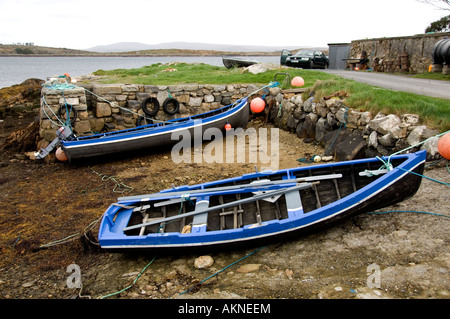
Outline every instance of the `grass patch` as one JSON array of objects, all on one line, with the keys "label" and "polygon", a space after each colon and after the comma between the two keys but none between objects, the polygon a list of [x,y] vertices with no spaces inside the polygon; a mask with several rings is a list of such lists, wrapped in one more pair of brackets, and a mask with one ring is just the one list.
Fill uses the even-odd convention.
[{"label": "grass patch", "polygon": [[[259,85],[266,85],[275,80],[276,73],[289,73],[291,77],[300,76],[305,80],[305,87],[310,87],[310,92],[314,92],[317,99],[342,90],[347,93],[346,103],[347,107],[369,111],[374,115],[379,112],[401,115],[407,113],[418,114],[425,125],[443,131],[450,130],[450,100],[436,98],[409,93],[389,90],[342,78],[338,76],[319,71],[290,68],[271,70],[256,75],[238,68],[230,69],[204,64],[190,64],[182,63],[171,65],[159,63],[136,69],[120,69],[108,71],[99,70],[94,73],[98,75],[103,75],[109,77],[104,83],[127,83],[157,85],[171,85],[192,83],[203,84],[228,84],[251,83]],[[279,76],[276,81],[282,82],[285,77]],[[170,73],[171,68],[177,70]]]},{"label": "grass patch", "polygon": [[[325,73],[308,70],[296,69],[277,69],[258,74],[253,74],[238,68],[227,69],[224,67],[214,66],[206,64],[194,64],[180,63],[172,65],[162,64],[159,63],[136,69],[120,69],[107,71],[101,70],[94,72],[95,75],[105,76],[109,79],[103,82],[108,83],[127,83],[157,85],[169,85],[193,83],[202,84],[237,84],[242,83],[267,84],[274,80],[276,73],[289,73],[292,78],[296,76],[302,76],[307,84],[311,85],[317,80],[324,80],[334,76]],[[285,77],[279,75],[276,80],[281,82]],[[178,71],[170,72],[171,69],[175,69]]]},{"label": "grass patch", "polygon": [[435,73],[427,72],[429,73],[417,74],[412,77],[418,78],[429,79],[435,80],[439,80],[450,81],[450,74]]},{"label": "grass patch", "polygon": [[374,115],[379,112],[400,115],[407,113],[411,113],[418,114],[425,125],[444,131],[450,130],[450,100],[419,95],[413,93],[394,91],[372,86],[363,83],[336,77],[338,78],[322,81],[317,81],[310,91],[315,91],[315,97],[320,98],[338,91],[343,91],[349,94],[346,100],[346,105],[351,108],[369,111]]}]

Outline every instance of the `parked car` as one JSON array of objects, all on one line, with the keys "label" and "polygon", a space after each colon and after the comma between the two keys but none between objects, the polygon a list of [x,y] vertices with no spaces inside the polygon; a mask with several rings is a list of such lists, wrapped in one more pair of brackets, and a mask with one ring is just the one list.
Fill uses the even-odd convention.
[{"label": "parked car", "polygon": [[329,65],[329,60],[327,56],[321,51],[315,50],[300,50],[293,55],[289,50],[283,50],[281,54],[280,64],[293,67],[306,68],[311,68],[309,69],[317,68],[321,68],[326,69]]}]

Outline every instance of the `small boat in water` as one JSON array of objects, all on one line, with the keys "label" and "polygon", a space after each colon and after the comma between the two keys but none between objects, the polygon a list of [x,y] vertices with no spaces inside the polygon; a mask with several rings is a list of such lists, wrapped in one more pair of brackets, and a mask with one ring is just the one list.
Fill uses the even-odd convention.
[{"label": "small boat in water", "polygon": [[181,186],[165,190],[158,193],[120,198],[107,209],[101,221],[98,238],[101,247],[110,251],[122,251],[151,250],[165,252],[174,250],[213,249],[236,248],[240,245],[275,243],[354,215],[379,209],[394,204],[414,195],[420,186],[424,165],[426,158],[426,150],[415,153],[393,156],[389,158],[372,158],[300,167],[275,171],[256,172],[232,178],[190,186]]},{"label": "small boat in water", "polygon": [[258,61],[246,59],[242,58],[222,57],[222,59],[224,66],[228,69],[230,69],[234,67],[239,67],[237,68],[243,67],[247,67],[258,63]]},{"label": "small boat in water", "polygon": [[172,139],[172,134],[176,132],[188,131],[193,139],[195,133],[199,132],[203,133],[207,128],[217,128],[222,130],[228,124],[235,128],[246,128],[249,117],[249,112],[248,99],[244,98],[234,103],[212,111],[188,117],[170,120],[165,122],[154,124],[150,124],[134,128],[80,137],[75,137],[72,133],[71,129],[67,127],[62,127],[57,132],[58,137],[44,150],[40,150],[36,155],[37,160],[44,157],[60,142],[61,149],[69,161],[86,158],[102,156],[115,153],[120,153],[174,144],[178,141]]}]

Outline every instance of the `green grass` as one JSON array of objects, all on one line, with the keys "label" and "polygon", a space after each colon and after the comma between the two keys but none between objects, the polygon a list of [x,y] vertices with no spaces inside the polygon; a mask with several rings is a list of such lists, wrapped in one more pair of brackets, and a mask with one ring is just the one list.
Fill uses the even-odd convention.
[{"label": "green grass", "polygon": [[[140,84],[163,85],[168,85],[192,83],[203,84],[226,84],[241,83],[268,84],[274,80],[276,74],[288,72],[292,78],[296,76],[302,76],[307,84],[308,82],[311,87],[316,80],[323,80],[328,79],[330,75],[320,72],[297,69],[282,69],[272,70],[256,75],[238,68],[227,69],[224,67],[215,66],[204,64],[190,64],[182,63],[170,66],[159,63],[137,69],[120,69],[108,71],[98,70],[94,74],[108,76],[106,83],[129,83]],[[282,81],[285,76],[277,76],[277,81]],[[171,68],[176,69],[176,72],[172,72],[164,71]]]},{"label": "green grass", "polygon": [[[406,113],[418,114],[427,126],[443,131],[450,130],[450,100],[429,97],[410,93],[393,91],[372,86],[319,71],[288,68],[273,70],[255,75],[238,68],[232,69],[204,64],[191,64],[181,63],[175,65],[155,64],[137,69],[120,69],[108,71],[99,70],[94,74],[108,76],[104,83],[126,83],[160,85],[171,85],[191,83],[204,84],[228,84],[251,83],[259,85],[266,85],[273,81],[277,73],[289,73],[291,77],[300,76],[305,80],[305,86],[311,89],[306,94],[314,91],[316,99],[341,91],[347,93],[346,103],[347,107],[369,111],[374,115],[380,111],[400,115]],[[284,76],[280,75],[276,80],[280,82],[284,81]],[[169,68],[177,69],[177,72],[167,72]]]}]

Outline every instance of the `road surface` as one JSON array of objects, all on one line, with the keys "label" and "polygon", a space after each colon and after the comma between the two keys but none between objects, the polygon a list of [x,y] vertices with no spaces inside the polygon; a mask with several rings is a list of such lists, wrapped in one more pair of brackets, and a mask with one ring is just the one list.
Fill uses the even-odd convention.
[{"label": "road surface", "polygon": [[363,72],[327,69],[325,72],[337,75],[347,79],[350,79],[367,84],[397,91],[401,91],[410,92],[422,95],[447,99],[450,99],[450,81],[431,80],[427,79],[414,78],[406,76],[401,76],[382,73],[370,72]]}]

